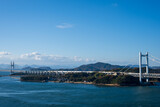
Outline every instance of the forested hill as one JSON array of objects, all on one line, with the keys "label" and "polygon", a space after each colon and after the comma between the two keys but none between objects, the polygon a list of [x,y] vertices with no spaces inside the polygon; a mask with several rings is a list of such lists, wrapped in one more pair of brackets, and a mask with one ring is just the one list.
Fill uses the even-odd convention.
[{"label": "forested hill", "polygon": [[58,69],[61,70],[74,71],[97,71],[110,70],[119,68],[123,68],[123,66],[116,65],[112,65],[108,63],[96,62],[98,63],[92,64],[82,65],[78,67],[71,69]]},{"label": "forested hill", "polygon": [[74,70],[81,71],[97,71],[110,70],[118,68],[122,68],[123,66],[116,65],[112,65],[108,63],[107,63],[97,62],[99,63],[92,64],[82,65],[76,68],[74,68]]}]

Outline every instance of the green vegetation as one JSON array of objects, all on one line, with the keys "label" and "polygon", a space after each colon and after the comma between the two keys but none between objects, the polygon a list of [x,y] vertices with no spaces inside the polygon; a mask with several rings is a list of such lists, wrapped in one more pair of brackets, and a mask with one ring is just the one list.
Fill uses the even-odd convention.
[{"label": "green vegetation", "polygon": [[40,81],[38,82],[45,81],[50,81],[67,82],[92,82],[94,84],[98,84],[102,85],[109,84],[117,84],[122,86],[126,86],[139,85],[139,81],[138,78],[132,77],[134,76],[122,75],[116,75],[118,76],[103,74],[105,73],[99,73],[95,72],[93,73],[70,73],[63,75],[46,76],[35,76],[37,75],[33,76],[34,75],[23,76],[21,77],[21,81]]},{"label": "green vegetation", "polygon": [[126,75],[122,75],[124,76],[118,76],[116,79],[117,83],[121,85],[121,86],[125,85],[123,86],[128,85],[139,85],[139,79],[132,76]]},{"label": "green vegetation", "polygon": [[117,76],[107,75],[109,76],[99,77],[101,78],[96,78],[94,81],[94,83],[99,84],[116,84],[118,82],[116,80]]},{"label": "green vegetation", "polygon": [[22,76],[21,79],[21,81],[27,81],[40,82],[45,82],[49,80],[50,79],[46,76]]},{"label": "green vegetation", "polygon": [[89,73],[91,74],[83,73],[76,73],[74,74],[66,74],[65,76],[68,80],[76,82],[85,82],[83,81],[89,82],[93,82],[95,84],[118,84],[122,86],[138,85],[139,85],[139,79],[135,77],[127,75],[120,75],[116,76],[112,75],[107,75],[103,73]]}]

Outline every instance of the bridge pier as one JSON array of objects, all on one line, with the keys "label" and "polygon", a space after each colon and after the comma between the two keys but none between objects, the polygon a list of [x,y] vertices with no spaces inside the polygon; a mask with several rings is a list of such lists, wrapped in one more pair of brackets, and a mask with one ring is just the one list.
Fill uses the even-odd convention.
[{"label": "bridge pier", "polygon": [[[150,73],[149,72],[149,64],[148,57],[148,53],[147,51],[146,58],[146,74]],[[146,79],[146,82],[149,82],[149,79]]]},{"label": "bridge pier", "polygon": [[139,56],[139,82],[142,83],[142,67],[141,69],[142,65],[142,55],[140,51]]},{"label": "bridge pier", "polygon": [[[141,84],[142,82],[142,57],[145,57],[146,59],[146,65],[145,63],[146,69],[146,74],[150,73],[149,72],[149,65],[148,56],[148,52],[144,55],[142,55],[141,51],[139,54],[139,80]],[[147,82],[150,80],[147,78],[146,81]]]}]

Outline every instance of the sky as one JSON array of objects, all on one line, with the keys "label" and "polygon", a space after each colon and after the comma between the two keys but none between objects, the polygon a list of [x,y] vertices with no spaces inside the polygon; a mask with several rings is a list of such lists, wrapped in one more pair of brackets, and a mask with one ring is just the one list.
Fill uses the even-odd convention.
[{"label": "sky", "polygon": [[[9,64],[11,60],[14,60],[16,64],[27,64],[50,65],[78,65],[99,62],[104,62],[114,64],[124,65],[129,64],[138,64],[138,56],[140,51],[144,54],[149,51],[149,55],[157,56],[156,57],[159,62],[160,54],[160,7],[160,0],[0,0],[0,63],[7,63]],[[160,63],[153,60],[151,60],[149,65],[156,65],[160,66]]]}]

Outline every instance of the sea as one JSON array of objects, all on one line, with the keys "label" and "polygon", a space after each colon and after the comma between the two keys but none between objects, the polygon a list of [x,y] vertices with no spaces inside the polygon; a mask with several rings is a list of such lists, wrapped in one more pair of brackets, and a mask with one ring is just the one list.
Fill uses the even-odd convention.
[{"label": "sea", "polygon": [[[45,82],[47,83],[33,82],[20,82],[19,77],[15,77],[3,76],[4,77],[0,77],[0,107],[160,107],[160,86],[149,86],[141,87],[143,86],[125,87],[116,87],[98,86],[86,84],[63,83]],[[0,75],[7,75],[10,73],[8,72],[0,72]]]}]

